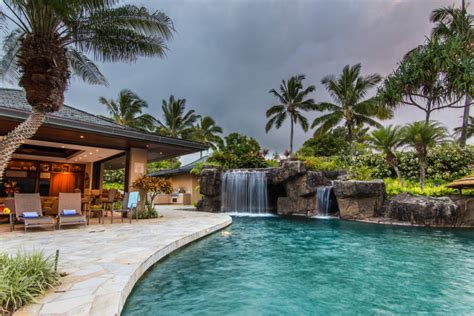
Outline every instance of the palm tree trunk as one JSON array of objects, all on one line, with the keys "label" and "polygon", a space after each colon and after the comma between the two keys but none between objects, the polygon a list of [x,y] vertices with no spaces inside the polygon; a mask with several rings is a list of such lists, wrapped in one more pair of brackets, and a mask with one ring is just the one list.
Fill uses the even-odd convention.
[{"label": "palm tree trunk", "polygon": [[400,183],[403,188],[405,185],[404,180],[401,173],[400,169],[397,167],[399,166],[393,165],[393,167]]},{"label": "palm tree trunk", "polygon": [[431,111],[429,108],[426,112],[425,121],[426,124],[429,124],[430,120]]},{"label": "palm tree trunk", "polygon": [[293,152],[293,145],[294,129],[294,122],[293,117],[289,118],[291,119],[291,124],[290,122],[291,126],[290,139],[290,154],[294,153]]},{"label": "palm tree trunk", "polygon": [[464,110],[463,117],[463,122],[461,130],[461,133],[459,141],[461,148],[464,148],[466,144],[467,138],[467,134],[469,121],[470,109],[470,104],[472,100],[470,96],[466,93]]},{"label": "palm tree trunk", "polygon": [[420,157],[419,161],[420,167],[420,187],[423,191],[424,188],[425,182],[425,159]]},{"label": "palm tree trunk", "polygon": [[13,154],[17,148],[21,145],[28,139],[35,135],[38,129],[44,121],[46,114],[37,110],[33,109],[29,117],[12,131],[5,136],[0,142],[0,180],[3,180],[4,173]]}]

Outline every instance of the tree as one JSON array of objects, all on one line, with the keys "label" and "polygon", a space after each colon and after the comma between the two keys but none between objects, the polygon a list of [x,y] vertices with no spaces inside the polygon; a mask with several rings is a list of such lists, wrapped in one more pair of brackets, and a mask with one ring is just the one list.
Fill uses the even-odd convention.
[{"label": "tree", "polygon": [[[474,117],[472,116],[470,116],[468,120],[467,128],[465,133],[466,140],[474,136]],[[460,135],[463,133],[464,129],[464,124],[463,126],[455,128],[454,130],[456,134]],[[460,147],[462,144],[463,143],[460,143]]]},{"label": "tree", "polygon": [[171,159],[161,160],[156,162],[152,162],[147,164],[147,170],[148,174],[157,172],[161,170],[173,169],[178,168],[181,166],[181,162],[176,158],[169,158]]},{"label": "tree", "polygon": [[369,135],[368,139],[372,146],[377,150],[383,153],[385,157],[386,162],[394,169],[400,183],[404,187],[404,181],[398,165],[399,165],[397,158],[395,154],[398,148],[400,148],[403,144],[402,132],[401,128],[397,126],[393,127],[391,125],[387,127],[380,127]]},{"label": "tree", "polygon": [[279,99],[279,104],[273,105],[267,110],[266,115],[269,119],[265,127],[267,134],[274,125],[278,130],[289,116],[290,122],[290,155],[293,151],[294,125],[299,123],[304,131],[308,131],[308,121],[301,113],[301,111],[306,111],[313,110],[315,105],[313,99],[307,98],[309,94],[315,91],[315,87],[313,84],[304,89],[302,81],[306,78],[303,74],[291,77],[286,83],[283,79],[279,89],[280,93],[273,89],[268,92]]},{"label": "tree", "polygon": [[147,102],[143,100],[136,94],[128,89],[124,89],[119,94],[118,100],[108,99],[101,97],[99,98],[99,102],[105,106],[110,114],[113,121],[118,124],[121,125],[139,129],[149,131],[153,128],[155,120],[150,114],[142,114],[143,109],[148,107]]},{"label": "tree", "polygon": [[200,117],[198,122],[192,129],[191,135],[191,139],[206,144],[212,148],[213,150],[217,149],[217,146],[222,143],[222,138],[217,134],[222,134],[223,132],[222,128],[216,124],[214,120],[208,116]]},{"label": "tree", "polygon": [[436,122],[431,121],[427,122],[420,121],[418,122],[414,122],[404,127],[402,131],[402,137],[403,143],[409,145],[415,149],[419,161],[420,179],[420,188],[424,189],[426,169],[426,161],[429,149],[437,145],[445,139],[447,131],[443,126]]},{"label": "tree", "polygon": [[452,41],[443,44],[437,37],[427,40],[427,44],[419,46],[407,53],[399,64],[395,72],[388,76],[379,90],[378,95],[381,101],[393,108],[402,105],[413,106],[425,112],[425,122],[428,123],[433,112],[448,108],[456,108],[465,107],[456,105],[461,99],[455,92],[456,91],[450,80],[454,73],[462,72],[456,60],[452,59],[453,51],[460,50],[459,43]]},{"label": "tree", "polygon": [[260,145],[256,139],[252,137],[247,136],[234,132],[225,137],[223,143],[219,146],[219,150],[229,152],[238,156],[249,154],[254,154],[258,153],[261,149]]},{"label": "tree", "polygon": [[47,113],[58,111],[64,103],[64,92],[68,85],[71,69],[89,81],[97,81],[94,77],[97,73],[92,61],[86,57],[86,53],[92,55],[94,59],[102,62],[113,61],[133,62],[140,56],[153,56],[164,57],[166,48],[165,43],[172,35],[173,27],[170,18],[160,11],[150,13],[146,8],[129,5],[115,7],[117,1],[101,0],[3,0],[7,11],[1,11],[0,15],[3,22],[7,21],[18,29],[16,36],[17,40],[11,51],[17,50],[18,54],[10,54],[10,63],[2,63],[3,70],[12,68],[4,67],[9,64],[18,67],[20,76],[19,84],[26,91],[26,98],[32,109],[29,118],[4,137],[0,143],[0,179],[2,178],[6,167],[14,151],[29,138],[34,135],[43,122]]},{"label": "tree", "polygon": [[459,53],[454,56],[462,67],[464,65],[470,68],[471,72],[467,68],[450,77],[450,80],[455,83],[461,96],[465,98],[463,118],[463,123],[460,132],[460,137],[459,142],[461,147],[464,147],[468,138],[469,120],[470,107],[473,103],[472,98],[473,93],[472,88],[474,85],[472,73],[472,61],[474,57],[474,15],[468,13],[464,0],[462,0],[462,5],[460,9],[453,7],[443,7],[433,10],[429,19],[436,24],[432,31],[432,36],[437,36],[445,41],[449,41],[454,39],[460,41],[461,45],[461,49]]},{"label": "tree", "polygon": [[350,149],[350,156],[352,156],[353,143],[355,135],[355,130],[359,129],[366,125],[379,127],[381,125],[373,118],[385,119],[391,117],[391,112],[386,108],[380,105],[377,101],[375,97],[366,98],[368,91],[377,85],[381,80],[380,74],[371,74],[367,76],[360,76],[361,64],[357,64],[353,66],[346,65],[343,69],[342,73],[339,77],[327,76],[321,81],[336,103],[324,102],[317,104],[318,111],[329,111],[329,113],[316,118],[313,122],[311,127],[316,128],[315,136],[324,134],[329,130],[343,123],[347,131],[346,141],[347,139]]},{"label": "tree", "polygon": [[170,95],[168,103],[165,99],[162,102],[163,120],[158,120],[159,125],[157,130],[160,134],[171,137],[178,138],[176,137],[186,138],[190,137],[191,132],[194,124],[198,118],[198,115],[196,115],[194,110],[190,110],[186,112],[186,99],[175,99],[173,95]]},{"label": "tree", "polygon": [[340,155],[348,149],[347,142],[347,130],[343,127],[338,127],[333,129],[327,133],[316,135],[305,141],[302,147],[298,150],[298,154],[303,156],[328,157],[333,156]]}]

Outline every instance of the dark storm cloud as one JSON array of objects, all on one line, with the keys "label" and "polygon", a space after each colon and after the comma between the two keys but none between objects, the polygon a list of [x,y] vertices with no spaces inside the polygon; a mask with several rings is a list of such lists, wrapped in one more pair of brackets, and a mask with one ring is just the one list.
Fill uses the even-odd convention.
[{"label": "dark storm cloud", "polygon": [[[287,124],[279,130],[264,134],[265,109],[275,101],[268,93],[269,88],[277,88],[281,80],[298,73],[307,74],[306,84],[315,84],[317,88],[314,98],[318,101],[328,100],[329,96],[320,84],[321,78],[328,74],[338,74],[344,65],[362,62],[364,74],[375,72],[386,75],[394,68],[397,61],[410,49],[423,42],[431,27],[428,18],[432,9],[441,5],[450,5],[451,1],[433,0],[408,0],[404,1],[378,0],[271,1],[263,0],[246,1],[209,0],[203,1],[152,0],[134,3],[163,10],[173,19],[177,33],[169,45],[170,50],[166,59],[141,59],[133,65],[115,64],[106,64],[101,67],[111,83],[109,88],[89,86],[74,80],[67,94],[67,102],[94,113],[105,114],[105,109],[97,103],[98,96],[115,97],[122,88],[131,88],[150,103],[149,112],[156,116],[161,116],[161,100],[172,94],[179,98],[186,97],[189,106],[201,114],[213,116],[226,132],[238,131],[256,137],[264,146],[281,152],[288,147],[289,129]],[[422,118],[421,112],[408,108],[398,111],[395,122],[400,123]],[[461,111],[443,111],[442,121],[449,126],[459,125]],[[297,128],[296,142],[299,146],[309,135]]]}]

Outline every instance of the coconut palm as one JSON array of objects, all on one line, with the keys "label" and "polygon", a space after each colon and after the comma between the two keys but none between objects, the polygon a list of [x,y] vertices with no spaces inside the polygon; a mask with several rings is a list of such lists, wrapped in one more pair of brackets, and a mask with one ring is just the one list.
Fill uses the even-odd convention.
[{"label": "coconut palm", "polygon": [[437,122],[431,121],[427,123],[423,121],[414,122],[404,127],[402,131],[402,138],[404,143],[414,148],[418,157],[420,172],[420,188],[424,190],[426,165],[426,161],[429,149],[445,140],[447,132],[443,126]]},{"label": "coconut palm", "polygon": [[191,139],[206,144],[211,148],[215,150],[222,142],[222,138],[217,134],[222,134],[223,132],[222,128],[216,124],[214,120],[208,116],[200,117],[198,122],[193,126],[191,133]]},{"label": "coconut palm", "polygon": [[391,112],[377,102],[375,97],[370,98],[366,98],[368,91],[379,83],[382,79],[379,74],[371,74],[365,77],[360,75],[361,69],[361,64],[357,64],[353,66],[346,65],[343,69],[342,73],[339,77],[331,76],[327,76],[321,81],[336,103],[324,102],[317,104],[317,109],[321,111],[328,111],[329,113],[318,117],[314,120],[311,127],[316,128],[315,135],[323,134],[341,124],[343,124],[347,130],[347,140],[350,146],[350,155],[352,155],[352,145],[355,135],[355,130],[359,129],[366,125],[378,127],[381,125],[373,118],[385,119],[391,117]]},{"label": "coconut palm", "polygon": [[150,114],[142,114],[143,109],[148,107],[147,102],[143,100],[136,94],[128,89],[125,89],[120,92],[117,100],[109,99],[102,97],[99,98],[99,102],[105,106],[110,114],[113,121],[118,124],[148,131],[152,129],[156,120]]},{"label": "coconut palm", "polygon": [[383,153],[388,164],[393,167],[400,183],[404,187],[404,182],[399,166],[396,154],[397,149],[403,146],[402,137],[402,132],[401,128],[397,126],[393,127],[391,125],[387,127],[382,126],[375,130],[368,136],[368,140],[375,149]]},{"label": "coconut palm", "polygon": [[161,134],[166,136],[173,137],[189,138],[194,124],[197,120],[199,116],[195,114],[195,110],[190,110],[186,112],[186,99],[175,99],[173,95],[171,95],[168,101],[164,100],[162,102],[163,119],[158,121],[158,125],[157,132]]},{"label": "coconut palm", "polygon": [[[460,41],[462,45],[462,49],[459,58],[461,64],[463,60],[471,60],[474,56],[474,15],[468,13],[466,3],[462,0],[462,4],[461,8],[449,7],[443,7],[433,10],[429,19],[436,24],[432,31],[433,36],[437,36],[444,39],[445,41],[454,38]],[[472,82],[467,82],[462,79],[466,78],[462,72],[458,72],[461,76],[455,82],[463,84],[460,88],[465,98],[463,118],[463,123],[460,132],[460,138],[459,140],[461,147],[464,147],[468,138],[469,114],[472,103]],[[466,65],[472,65],[472,63],[466,63]],[[468,76],[472,80],[472,76]]]},{"label": "coconut palm", "polygon": [[274,125],[278,130],[288,117],[290,120],[290,155],[293,151],[294,125],[299,123],[304,131],[308,131],[308,123],[307,118],[302,115],[300,111],[306,111],[313,110],[315,105],[314,100],[308,97],[308,95],[316,90],[314,84],[304,89],[302,81],[306,78],[303,74],[291,77],[287,82],[283,80],[279,87],[280,93],[273,89],[268,92],[280,100],[278,104],[271,106],[267,111],[265,116],[269,119],[265,127],[267,134]]},{"label": "coconut palm", "polygon": [[146,8],[129,5],[116,6],[117,0],[3,0],[4,8],[0,13],[4,26],[15,25],[15,33],[11,35],[17,38],[10,50],[19,52],[8,55],[10,62],[2,63],[2,70],[12,69],[7,65],[18,66],[20,76],[19,85],[25,90],[26,98],[32,109],[29,118],[4,137],[0,144],[0,178],[2,177],[6,166],[14,151],[29,138],[34,135],[43,122],[47,113],[58,111],[64,103],[64,92],[68,85],[71,70],[78,73],[89,82],[97,74],[91,60],[86,57],[87,53],[95,59],[102,62],[113,61],[133,62],[140,56],[155,56],[164,57],[166,48],[165,41],[171,38],[173,29],[171,20],[164,13],[157,11],[151,14]]}]

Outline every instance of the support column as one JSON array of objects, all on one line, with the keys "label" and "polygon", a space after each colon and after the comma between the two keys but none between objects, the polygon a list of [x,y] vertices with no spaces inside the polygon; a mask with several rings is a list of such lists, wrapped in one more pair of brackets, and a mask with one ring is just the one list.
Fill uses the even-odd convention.
[{"label": "support column", "polygon": [[126,179],[129,189],[132,190],[132,183],[137,179],[147,173],[146,166],[148,159],[148,153],[147,149],[131,148],[129,152],[128,163],[128,179]]}]

